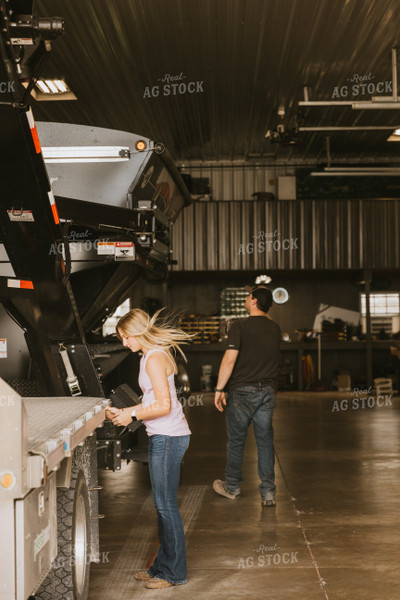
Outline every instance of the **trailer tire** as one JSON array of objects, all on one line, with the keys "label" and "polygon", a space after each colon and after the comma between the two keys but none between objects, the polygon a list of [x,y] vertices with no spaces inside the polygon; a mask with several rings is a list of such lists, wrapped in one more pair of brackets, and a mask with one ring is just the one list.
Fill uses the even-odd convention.
[{"label": "trailer tire", "polygon": [[57,488],[57,495],[58,553],[50,572],[35,595],[36,600],[87,600],[89,588],[90,560],[90,523],[89,496],[85,476],[81,470],[73,469],[70,488]]}]

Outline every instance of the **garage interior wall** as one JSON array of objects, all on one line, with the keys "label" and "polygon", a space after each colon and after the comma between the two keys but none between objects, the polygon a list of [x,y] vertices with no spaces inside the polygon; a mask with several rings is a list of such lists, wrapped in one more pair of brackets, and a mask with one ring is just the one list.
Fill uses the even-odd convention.
[{"label": "garage interior wall", "polygon": [[[287,288],[289,295],[289,302],[280,306],[274,304],[269,313],[271,317],[278,322],[283,332],[288,333],[292,340],[297,340],[295,329],[312,329],[315,316],[321,303],[360,312],[360,293],[364,291],[364,286],[359,284],[362,279],[362,272],[311,272],[267,271],[272,280],[269,286],[272,290],[278,287]],[[221,291],[226,287],[240,287],[253,284],[257,276],[266,272],[245,271],[236,273],[227,272],[189,273],[171,275],[168,288],[170,306],[181,309],[185,314],[208,315],[219,315],[219,300]],[[393,271],[389,273],[379,272],[374,277],[374,285],[381,291],[400,291],[400,274]]]},{"label": "garage interior wall", "polygon": [[398,242],[400,235],[400,201],[396,199],[328,200],[260,201],[195,202],[184,211],[173,228],[173,257],[178,261],[173,271],[239,270],[272,269],[318,269],[322,270],[371,268],[378,269],[398,268],[400,261],[400,249]]},{"label": "garage interior wall", "polygon": [[[362,271],[301,272],[287,271],[267,271],[268,275],[272,278],[270,288],[283,287],[287,289],[289,294],[289,301],[281,306],[274,304],[269,314],[280,325],[282,332],[288,333],[292,342],[298,342],[297,330],[312,330],[315,316],[321,303],[356,311],[360,311],[360,293],[364,291],[364,286],[359,283],[363,280]],[[263,273],[251,271],[242,272],[175,273],[171,275],[168,287],[170,308],[181,311],[185,314],[202,315],[218,315],[220,293],[224,287],[240,287],[254,283],[256,276]],[[349,371],[354,382],[363,382],[366,377],[366,365],[365,350],[346,347],[346,352],[334,347],[328,351],[323,345],[322,380],[329,386],[337,371]],[[219,352],[211,351],[211,346],[209,351],[198,353],[190,353],[188,368],[193,380],[193,387],[198,390],[202,363],[211,363],[216,374],[222,356],[223,346]],[[388,346],[374,353],[374,376],[384,376],[388,371],[395,372],[398,367],[398,361],[390,353]],[[395,271],[379,271],[373,275],[374,289],[381,291],[400,291],[400,274]],[[297,382],[298,358],[296,350],[287,348],[283,353],[281,363],[293,369],[295,380]],[[316,342],[315,347],[311,352],[315,368],[317,363]]]},{"label": "garage interior wall", "polygon": [[205,162],[199,163],[188,161],[180,164],[181,174],[187,174],[196,179],[208,181],[210,188],[210,197],[215,201],[244,200],[250,200],[253,194],[264,193],[271,193],[278,198],[278,177],[295,175],[296,165],[288,165],[280,167],[275,165],[271,166],[263,164],[246,164],[241,162],[235,163],[229,163],[225,161]]}]

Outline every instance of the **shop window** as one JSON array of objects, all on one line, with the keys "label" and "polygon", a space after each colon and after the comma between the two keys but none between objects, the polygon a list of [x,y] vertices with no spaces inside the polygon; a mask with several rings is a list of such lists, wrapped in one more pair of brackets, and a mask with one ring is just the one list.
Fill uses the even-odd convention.
[{"label": "shop window", "polygon": [[[400,294],[396,292],[374,293],[370,293],[370,304],[371,326],[371,330],[373,334],[379,334],[383,330],[388,334],[398,333],[400,326]],[[362,292],[361,297],[362,328],[364,333],[366,332],[366,294]]]}]

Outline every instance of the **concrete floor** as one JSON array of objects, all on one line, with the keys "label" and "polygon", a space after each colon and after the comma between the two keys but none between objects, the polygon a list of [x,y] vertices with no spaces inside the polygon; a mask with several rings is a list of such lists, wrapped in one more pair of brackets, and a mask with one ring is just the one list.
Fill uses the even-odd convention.
[{"label": "concrete floor", "polygon": [[119,473],[101,472],[100,483],[105,487],[100,496],[100,511],[107,516],[101,523],[102,562],[92,566],[90,600],[136,600],[152,597],[215,600],[249,599],[300,600],[394,600],[399,598],[400,526],[400,397],[391,397],[382,408],[359,400],[357,409],[352,396],[347,396],[349,402],[340,404],[347,395],[334,393],[279,393],[275,419],[277,508],[262,508],[259,502],[255,443],[252,432],[247,441],[241,499],[232,501],[216,496],[211,486],[213,480],[224,476],[226,438],[224,416],[215,411],[211,394],[202,396],[197,406],[188,409],[188,417],[193,434],[191,445],[185,459],[180,490],[180,504],[186,532],[189,573],[188,584],[158,591],[147,590],[133,576],[135,571],[146,567],[157,549],[156,516],[152,502],[147,466],[131,462]]}]

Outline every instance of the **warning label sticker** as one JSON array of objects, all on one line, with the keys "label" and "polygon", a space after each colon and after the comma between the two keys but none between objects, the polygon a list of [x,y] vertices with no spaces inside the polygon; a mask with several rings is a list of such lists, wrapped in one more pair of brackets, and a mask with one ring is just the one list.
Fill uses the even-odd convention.
[{"label": "warning label sticker", "polygon": [[97,246],[97,254],[100,255],[114,255],[115,251],[115,242],[102,241],[98,241]]},{"label": "warning label sticker", "polygon": [[9,210],[7,211],[10,221],[27,222],[33,222],[34,220],[33,214],[31,210],[16,210],[12,209],[14,210]]},{"label": "warning label sticker", "polygon": [[0,359],[3,358],[7,358],[7,339],[3,338],[1,338],[0,341]]},{"label": "warning label sticker", "polygon": [[133,261],[135,258],[135,251],[133,242],[115,242],[115,260],[118,261],[124,260]]}]

